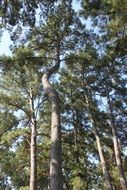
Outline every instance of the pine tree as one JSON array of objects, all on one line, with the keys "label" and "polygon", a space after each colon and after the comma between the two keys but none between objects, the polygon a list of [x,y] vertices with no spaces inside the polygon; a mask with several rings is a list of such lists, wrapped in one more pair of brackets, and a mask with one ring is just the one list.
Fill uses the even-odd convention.
[{"label": "pine tree", "polygon": [[[39,76],[37,70],[34,65],[36,63],[31,61],[32,57],[34,56],[31,50],[18,48],[15,53],[15,54],[12,58],[11,62],[12,64],[10,69],[3,74],[2,82],[1,87],[1,103],[5,108],[7,105],[10,112],[11,108],[14,113],[19,112],[18,116],[16,117],[19,117],[19,121],[18,126],[21,125],[21,127],[18,127],[17,130],[13,130],[12,134],[12,138],[15,138],[20,141],[21,136],[22,136],[24,140],[25,136],[27,138],[27,132],[30,133],[31,138],[30,143],[29,139],[27,139],[30,145],[31,146],[30,151],[31,151],[30,156],[31,160],[30,167],[31,168],[30,173],[30,189],[37,189],[37,153],[36,155],[37,149],[37,145],[36,147],[37,139],[36,141],[37,133],[37,117],[39,117],[40,116],[36,113],[40,110],[39,109],[38,105],[40,105],[42,99],[42,95],[40,92]],[[26,58],[23,64],[23,60],[25,56]],[[9,136],[10,139],[11,137],[11,132]],[[7,59],[5,62],[6,63]],[[30,126],[30,131],[29,129]]]}]

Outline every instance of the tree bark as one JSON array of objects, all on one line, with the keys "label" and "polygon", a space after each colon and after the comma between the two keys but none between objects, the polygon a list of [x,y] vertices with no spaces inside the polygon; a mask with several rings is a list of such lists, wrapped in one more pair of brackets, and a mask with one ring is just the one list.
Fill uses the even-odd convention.
[{"label": "tree bark", "polygon": [[74,125],[74,145],[75,157],[75,161],[77,165],[79,163],[79,159],[78,148],[78,141],[77,143],[78,139],[78,136],[77,127],[78,126]]},{"label": "tree bark", "polygon": [[111,182],[111,178],[109,174],[105,159],[102,149],[100,138],[97,131],[96,121],[95,120],[92,113],[91,114],[91,110],[88,96],[87,95],[86,93],[85,96],[86,102],[88,106],[89,116],[90,114],[90,119],[92,124],[93,130],[96,140],[98,151],[99,155],[102,168],[104,178],[105,184],[108,190],[113,190],[112,184]]},{"label": "tree bark", "polygon": [[119,145],[118,140],[116,128],[114,119],[113,112],[112,104],[110,98],[108,86],[106,83],[106,89],[107,101],[109,110],[110,124],[112,132],[112,134],[114,149],[115,157],[118,170],[119,173],[121,186],[123,190],[127,190],[127,184],[125,176],[123,167],[122,163],[122,159],[121,158]]},{"label": "tree bark", "polygon": [[[78,134],[77,123],[77,119],[76,119],[77,118],[77,114],[75,114],[74,110],[72,110],[73,114],[72,112],[73,117],[73,121],[74,131],[74,144],[75,158],[75,163],[78,164],[79,163],[79,159],[78,148]],[[75,119],[75,117],[76,115],[76,117]]]},{"label": "tree bark", "polygon": [[42,78],[42,81],[45,92],[46,91],[50,98],[51,102],[51,108],[52,112],[51,121],[51,138],[50,157],[50,174],[49,179],[50,177],[50,182],[49,186],[50,190],[61,190],[63,189],[62,174],[62,157],[61,138],[61,131],[60,112],[60,102],[58,94],[54,88],[49,82],[49,78],[59,69],[60,63],[59,52],[59,48],[57,51],[57,60],[56,64],[45,73]]},{"label": "tree bark", "polygon": [[98,149],[98,151],[99,155],[102,168],[103,172],[103,174],[106,186],[108,190],[113,190],[113,188],[111,182],[111,178],[108,171],[106,163],[102,149],[100,138],[97,131],[95,123],[94,123],[93,127],[94,133],[95,136]]},{"label": "tree bark", "polygon": [[30,89],[30,99],[31,115],[31,142],[30,147],[31,145],[30,150],[30,190],[37,190],[37,162],[36,158],[37,160],[36,149],[36,136],[37,130],[36,132],[37,128],[36,117],[35,115],[33,101],[32,91]]}]

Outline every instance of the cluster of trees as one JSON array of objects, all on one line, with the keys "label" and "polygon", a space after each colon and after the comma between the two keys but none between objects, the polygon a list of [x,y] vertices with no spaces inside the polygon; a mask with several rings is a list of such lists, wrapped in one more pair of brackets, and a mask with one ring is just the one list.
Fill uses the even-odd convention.
[{"label": "cluster of trees", "polygon": [[12,52],[12,56],[8,56],[4,55],[0,57],[0,150],[0,190],[8,189],[33,190],[64,190],[127,190],[127,151],[126,147],[127,143],[127,71],[126,67],[127,57],[127,1],[117,0],[81,0],[77,2],[70,0],[58,0],[54,1],[46,0],[42,1],[38,0],[26,1],[8,1],[2,0],[0,3],[0,29],[6,28],[10,33],[11,38],[13,41]]}]

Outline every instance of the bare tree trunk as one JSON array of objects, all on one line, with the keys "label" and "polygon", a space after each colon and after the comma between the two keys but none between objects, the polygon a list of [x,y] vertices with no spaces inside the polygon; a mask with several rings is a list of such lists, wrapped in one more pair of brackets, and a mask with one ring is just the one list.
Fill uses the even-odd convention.
[{"label": "bare tree trunk", "polygon": [[58,94],[54,88],[49,82],[49,78],[58,70],[60,65],[59,51],[58,49],[57,56],[57,60],[56,64],[43,75],[42,80],[43,85],[44,89],[50,97],[52,109],[51,126],[51,139],[50,158],[50,190],[61,190],[63,189],[62,174],[62,157],[61,138],[61,131],[60,112],[60,102]]},{"label": "bare tree trunk", "polygon": [[93,127],[94,133],[95,136],[98,149],[98,151],[102,167],[104,177],[105,183],[107,187],[108,190],[113,190],[113,188],[111,182],[111,178],[108,171],[106,163],[102,149],[102,148],[99,135],[98,135],[95,123],[94,123]]},{"label": "bare tree trunk", "polygon": [[[73,114],[73,119],[74,133],[74,145],[75,157],[75,161],[77,165],[79,163],[79,159],[78,148],[78,133],[77,124],[76,120],[78,119],[75,119],[75,115],[74,110],[72,110]],[[77,115],[76,116],[77,118]]]},{"label": "bare tree trunk", "polygon": [[36,129],[37,131],[36,127],[37,127],[35,114],[34,110],[34,106],[33,101],[32,91],[30,89],[30,104],[32,116],[31,119],[31,142],[30,146],[31,144],[30,151],[30,190],[37,190],[37,162],[36,158],[37,160],[36,155],[37,157],[36,152],[36,132],[37,134]]},{"label": "bare tree trunk", "polygon": [[90,114],[90,119],[92,124],[93,130],[96,140],[98,151],[99,155],[102,168],[104,178],[105,184],[108,190],[113,190],[112,184],[111,182],[111,178],[109,174],[105,159],[102,149],[100,138],[97,131],[96,122],[91,112],[91,110],[88,96],[87,95],[86,93],[85,96],[86,102],[88,106],[89,116]]},{"label": "bare tree trunk", "polygon": [[74,123],[74,143],[75,157],[75,161],[77,165],[79,162],[78,148],[78,141],[77,143],[78,139],[78,134],[77,127]]},{"label": "bare tree trunk", "polygon": [[117,165],[120,178],[120,180],[121,186],[123,190],[127,190],[127,184],[125,176],[123,167],[122,163],[122,159],[121,158],[119,145],[118,141],[116,128],[114,119],[113,112],[112,104],[110,98],[108,86],[106,83],[106,92],[108,105],[109,109],[110,125],[112,130],[113,142],[115,155],[116,163]]}]

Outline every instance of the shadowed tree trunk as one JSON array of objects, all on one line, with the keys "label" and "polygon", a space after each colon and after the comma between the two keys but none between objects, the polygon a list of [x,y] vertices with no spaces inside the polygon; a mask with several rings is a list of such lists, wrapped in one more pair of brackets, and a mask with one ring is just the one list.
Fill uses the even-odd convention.
[{"label": "shadowed tree trunk", "polygon": [[[77,112],[76,114],[74,110],[71,111],[73,111],[72,115],[74,116],[72,116],[73,118],[74,133],[74,144],[75,158],[75,163],[78,164],[79,162],[79,158],[78,145],[78,133],[77,120]],[[76,115],[76,119],[75,117]]]},{"label": "shadowed tree trunk", "polygon": [[31,89],[30,92],[30,100],[31,116],[31,142],[30,147],[31,145],[30,150],[30,190],[37,190],[37,162],[36,158],[37,160],[36,150],[37,146],[36,148],[36,140],[37,126],[35,113],[34,108],[33,97]]},{"label": "shadowed tree trunk", "polygon": [[110,98],[108,86],[108,84],[106,84],[106,89],[107,101],[109,110],[110,124],[112,132],[113,142],[115,155],[116,163],[117,165],[120,178],[120,180],[121,186],[123,190],[127,190],[127,184],[125,176],[123,167],[122,163],[122,159],[121,158],[119,145],[118,140],[116,128],[114,119],[113,112],[112,104]]},{"label": "shadowed tree trunk", "polygon": [[49,186],[50,190],[61,190],[63,189],[62,174],[62,157],[61,138],[61,131],[60,112],[60,102],[58,94],[55,89],[49,82],[49,78],[59,69],[60,64],[59,51],[59,47],[57,50],[57,59],[56,64],[45,73],[42,78],[42,81],[45,92],[46,91],[50,98],[51,102],[52,115],[51,118],[51,139],[50,158],[50,174],[49,179],[50,177],[50,182]]}]

